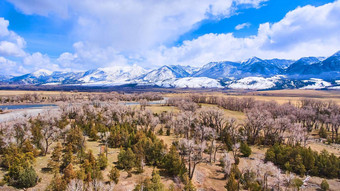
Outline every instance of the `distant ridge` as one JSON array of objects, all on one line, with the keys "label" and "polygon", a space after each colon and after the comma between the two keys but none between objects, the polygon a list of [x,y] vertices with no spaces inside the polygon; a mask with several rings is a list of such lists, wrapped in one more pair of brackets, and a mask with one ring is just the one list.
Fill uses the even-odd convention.
[{"label": "distant ridge", "polygon": [[223,61],[208,63],[202,67],[196,67],[176,65],[165,65],[159,68],[151,70],[146,70],[138,65],[128,66],[117,66],[90,70],[83,72],[70,72],[50,71],[42,69],[31,73],[20,76],[0,76],[0,80],[1,84],[51,85],[97,86],[107,86],[134,85],[151,86],[171,88],[220,88],[243,89],[293,89],[297,88],[308,89],[340,89],[340,51],[327,58],[309,57],[304,57],[298,60],[274,59],[270,59],[266,60],[256,57],[240,62]]}]

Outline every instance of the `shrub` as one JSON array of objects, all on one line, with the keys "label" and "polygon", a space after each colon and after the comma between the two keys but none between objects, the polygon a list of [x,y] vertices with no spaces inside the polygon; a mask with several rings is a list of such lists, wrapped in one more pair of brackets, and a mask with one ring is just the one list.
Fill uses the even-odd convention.
[{"label": "shrub", "polygon": [[121,150],[118,156],[118,166],[123,169],[127,171],[129,173],[135,165],[135,155],[131,149],[132,148],[128,148],[126,151],[122,149]]},{"label": "shrub", "polygon": [[116,185],[119,181],[120,174],[119,170],[115,167],[111,167],[113,168],[111,169],[108,176],[111,181],[115,182]]},{"label": "shrub", "polygon": [[250,156],[252,151],[251,152],[251,148],[246,144],[248,143],[242,142],[240,147],[240,151],[243,155],[243,157],[249,157]]},{"label": "shrub", "polygon": [[238,184],[236,180],[235,181],[235,177],[234,173],[231,173],[226,186],[224,187],[229,191],[234,191],[238,190]]},{"label": "shrub", "polygon": [[160,128],[158,132],[159,135],[163,135],[164,131],[163,132],[163,128]]},{"label": "shrub", "polygon": [[323,191],[325,191],[329,190],[329,186],[328,182],[324,179],[324,181],[323,179],[320,186]]},{"label": "shrub", "polygon": [[301,179],[297,178],[293,179],[293,185],[299,190],[301,189],[299,188],[303,185],[303,181]]},{"label": "shrub", "polygon": [[166,133],[167,136],[170,136],[171,132],[170,133],[170,128],[167,128]]},{"label": "shrub", "polygon": [[177,151],[176,147],[173,144],[170,148],[170,149],[169,153],[166,154],[164,158],[164,169],[171,175],[176,176],[180,176],[186,172],[186,169],[184,163],[182,163],[182,161],[178,152]]},{"label": "shrub", "polygon": [[97,163],[100,169],[103,170],[107,167],[108,163],[108,160],[104,153],[101,153],[98,158],[97,161]]},{"label": "shrub", "polygon": [[318,133],[321,138],[327,138],[327,130],[323,127],[321,127],[319,131],[319,133]]},{"label": "shrub", "polygon": [[19,174],[18,181],[16,185],[18,187],[23,188],[27,188],[32,187],[36,185],[38,181],[38,177],[36,173],[36,172],[32,166],[29,168],[23,169]]}]

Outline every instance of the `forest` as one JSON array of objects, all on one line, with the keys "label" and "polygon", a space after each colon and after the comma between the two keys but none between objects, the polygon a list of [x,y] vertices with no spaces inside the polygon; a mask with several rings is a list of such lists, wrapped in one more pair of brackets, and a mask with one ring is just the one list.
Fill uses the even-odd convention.
[{"label": "forest", "polygon": [[[67,93],[63,92],[55,95],[32,93],[10,96],[0,96],[0,103],[5,104],[55,103],[57,107],[47,109],[35,116],[19,116],[12,120],[0,122],[0,164],[2,169],[0,186],[13,189],[29,189],[35,188],[52,191],[75,190],[141,190],[145,191],[180,190],[190,191],[197,190],[220,190],[212,185],[206,185],[202,169],[214,169],[216,177],[209,175],[223,183],[222,188],[229,191],[244,190],[299,190],[307,186],[309,177],[315,177],[320,182],[311,189],[332,190],[339,188],[340,168],[340,155],[325,149],[318,151],[308,145],[312,141],[339,148],[340,106],[334,101],[302,98],[297,101],[280,104],[274,101],[263,101],[248,97],[222,96],[195,93],[167,95],[163,93],[146,93],[126,94],[113,92],[109,93]],[[226,111],[243,115],[241,121],[234,116],[226,114]],[[161,99],[165,102],[154,106],[149,102]],[[44,160],[48,162],[37,169],[37,163]],[[129,185],[123,184],[126,179],[133,182]],[[257,153],[259,149],[264,153],[262,158]],[[152,109],[156,107],[163,109],[158,111]],[[132,100],[138,104],[129,105]]]}]

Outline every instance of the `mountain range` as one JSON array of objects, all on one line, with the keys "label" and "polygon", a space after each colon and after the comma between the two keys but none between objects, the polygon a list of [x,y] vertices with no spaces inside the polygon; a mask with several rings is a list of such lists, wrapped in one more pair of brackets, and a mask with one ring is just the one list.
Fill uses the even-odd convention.
[{"label": "mountain range", "polygon": [[225,61],[208,63],[202,67],[198,67],[174,65],[166,65],[156,69],[148,70],[136,65],[130,66],[118,66],[103,68],[99,68],[82,72],[72,72],[50,71],[42,69],[31,73],[20,76],[0,76],[0,84],[61,85],[100,86],[139,85],[173,88],[220,88],[243,89],[292,89],[296,88],[305,89],[340,89],[340,51],[327,58],[319,57],[305,57],[298,60],[274,59],[262,59],[254,57],[244,61],[238,62]]}]

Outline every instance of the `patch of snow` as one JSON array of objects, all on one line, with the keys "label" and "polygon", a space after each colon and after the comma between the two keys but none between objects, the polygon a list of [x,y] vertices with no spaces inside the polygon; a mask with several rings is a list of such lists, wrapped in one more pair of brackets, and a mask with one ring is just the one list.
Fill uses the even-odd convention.
[{"label": "patch of snow", "polygon": [[144,76],[142,79],[143,80],[147,82],[155,82],[167,80],[174,79],[176,78],[176,76],[172,70],[167,66],[164,66],[158,69],[153,70]]},{"label": "patch of snow", "polygon": [[303,80],[303,82],[308,83],[306,82],[311,82],[315,84],[304,86],[306,87],[299,88],[302,89],[321,89],[331,86],[331,83],[325,81],[321,79],[316,78],[312,78],[308,80]]},{"label": "patch of snow", "polygon": [[47,83],[41,85],[61,85],[63,83],[59,82],[50,82],[52,83]]},{"label": "patch of snow", "polygon": [[331,87],[328,89],[340,90],[340,86],[333,86],[335,87]]},{"label": "patch of snow", "polygon": [[282,78],[286,77],[282,75],[278,75],[270,78],[258,77],[247,77],[236,81],[231,83],[232,84],[226,86],[233,89],[252,89],[256,90],[265,89],[269,89],[273,87],[275,87],[276,84],[275,83]]},{"label": "patch of snow", "polygon": [[154,83],[159,86],[166,87],[185,88],[223,88],[219,82],[218,80],[213,79],[205,77],[187,77],[178,79],[171,80],[167,80],[159,82]]},{"label": "patch of snow", "polygon": [[122,84],[127,83],[131,80],[143,74],[146,70],[145,71],[142,67],[135,65],[131,66],[119,66],[103,68],[99,68],[96,70],[90,72],[78,80],[80,81],[87,84],[94,84],[98,85],[103,84],[103,85],[108,84]]},{"label": "patch of snow", "polygon": [[32,75],[38,78],[39,77],[44,76],[48,76],[52,74],[54,72],[44,69],[40,69],[32,73]]}]

